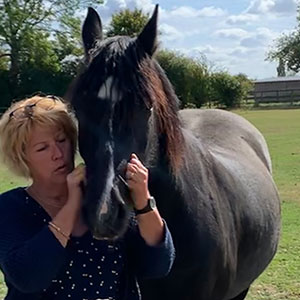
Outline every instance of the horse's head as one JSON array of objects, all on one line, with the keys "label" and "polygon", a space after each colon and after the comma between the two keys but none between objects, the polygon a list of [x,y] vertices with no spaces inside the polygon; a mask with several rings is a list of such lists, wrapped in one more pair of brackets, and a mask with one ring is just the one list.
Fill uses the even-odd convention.
[{"label": "horse's head", "polygon": [[144,161],[148,138],[149,120],[153,114],[152,107],[163,117],[158,126],[162,128],[170,127],[170,137],[176,125],[163,121],[171,115],[175,115],[175,105],[167,105],[167,92],[175,96],[171,87],[159,66],[152,58],[157,46],[157,25],[158,7],[157,5],[152,16],[141,33],[135,38],[120,36],[103,39],[101,21],[98,15],[94,10],[90,8],[84,24],[82,33],[86,57],[86,66],[81,75],[76,79],[71,98],[71,102],[75,110],[79,123],[79,149],[87,168],[87,183],[83,210],[88,224],[95,236],[100,237],[114,238],[122,234],[128,221],[128,207],[120,187],[124,185],[121,181],[117,184],[120,173],[120,165],[129,159],[131,152],[135,153]]}]

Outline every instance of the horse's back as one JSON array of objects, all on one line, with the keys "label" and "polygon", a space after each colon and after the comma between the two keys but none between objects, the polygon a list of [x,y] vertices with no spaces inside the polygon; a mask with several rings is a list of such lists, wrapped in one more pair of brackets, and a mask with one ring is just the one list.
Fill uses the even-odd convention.
[{"label": "horse's back", "polygon": [[270,172],[272,171],[271,161],[267,145],[263,136],[252,124],[242,117],[234,113],[216,109],[186,109],[180,111],[180,115],[183,125],[187,130],[191,131],[194,136],[200,140],[204,147],[210,151],[216,151],[220,150],[225,151],[234,156],[239,155],[246,157],[249,161],[249,151],[252,151],[255,156],[265,165]]}]

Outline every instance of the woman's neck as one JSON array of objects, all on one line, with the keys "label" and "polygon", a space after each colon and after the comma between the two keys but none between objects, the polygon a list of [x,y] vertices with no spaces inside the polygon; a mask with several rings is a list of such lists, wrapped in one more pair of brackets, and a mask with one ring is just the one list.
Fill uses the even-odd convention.
[{"label": "woman's neck", "polygon": [[[39,203],[48,214],[52,218],[54,218],[61,208],[66,204],[68,195],[68,191],[67,184],[44,184],[40,182],[33,182],[31,186],[26,189],[28,193],[33,199]],[[81,236],[89,229],[85,224],[81,215],[79,215],[74,226],[72,233],[73,236]]]},{"label": "woman's neck", "polygon": [[59,184],[55,184],[55,185],[44,182],[36,182],[34,181],[31,186],[27,187],[27,192],[38,202],[43,206],[56,207],[61,207],[66,203],[68,195],[68,191],[67,184],[65,183]]}]

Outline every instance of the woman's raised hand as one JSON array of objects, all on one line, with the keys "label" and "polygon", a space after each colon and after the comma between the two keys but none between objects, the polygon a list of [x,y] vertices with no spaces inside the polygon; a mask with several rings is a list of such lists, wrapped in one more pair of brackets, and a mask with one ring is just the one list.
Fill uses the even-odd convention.
[{"label": "woman's raised hand", "polygon": [[127,165],[126,176],[128,185],[131,192],[131,195],[133,199],[134,205],[136,209],[142,209],[147,205],[147,201],[150,195],[148,188],[148,170],[142,163],[138,158],[136,154],[132,153],[129,162]]}]

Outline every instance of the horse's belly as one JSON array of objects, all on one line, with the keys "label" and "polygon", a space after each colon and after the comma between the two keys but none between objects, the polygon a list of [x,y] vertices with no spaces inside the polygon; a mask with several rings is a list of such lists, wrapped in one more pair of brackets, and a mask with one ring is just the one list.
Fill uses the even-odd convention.
[{"label": "horse's belly", "polygon": [[[238,242],[236,278],[228,292],[228,299],[250,286],[253,280],[259,276],[272,259],[276,252],[279,239],[280,225],[280,202],[275,184],[269,171],[255,153],[250,151],[245,155],[236,154],[217,151],[210,152],[214,160],[216,171],[227,175],[221,176],[220,189],[223,189],[222,184],[225,188],[222,201],[236,201],[233,206],[231,202],[232,215],[238,225],[234,233]],[[230,190],[226,196],[225,190]]]}]

